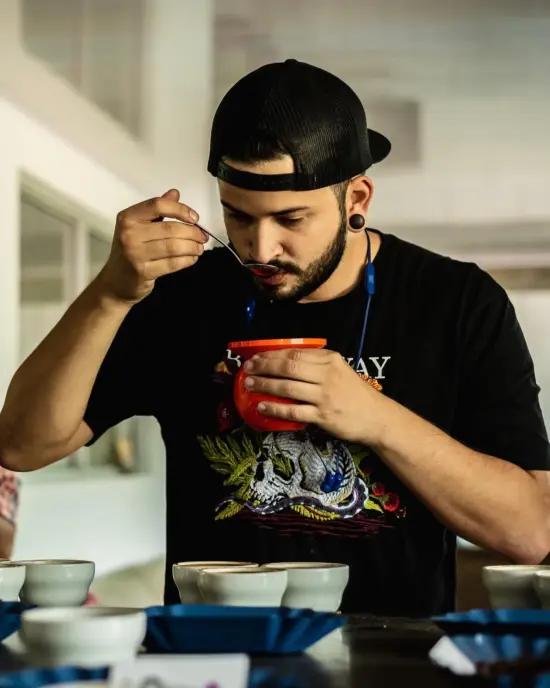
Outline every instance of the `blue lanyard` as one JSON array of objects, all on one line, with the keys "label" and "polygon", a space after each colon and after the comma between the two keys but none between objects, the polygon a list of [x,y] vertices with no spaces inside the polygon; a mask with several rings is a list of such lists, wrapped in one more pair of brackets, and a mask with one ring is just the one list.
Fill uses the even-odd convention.
[{"label": "blue lanyard", "polygon": [[368,231],[366,232],[367,240],[367,260],[365,270],[364,283],[364,287],[367,297],[361,333],[354,369],[357,373],[361,357],[365,340],[372,299],[375,292],[375,269],[372,261],[371,248],[371,241]]},{"label": "blue lanyard", "polygon": [[[355,362],[354,371],[358,371],[367,331],[367,327],[371,306],[372,298],[375,292],[375,269],[372,260],[370,233],[366,232],[367,242],[367,259],[364,276],[364,287],[367,297],[362,326],[361,334]],[[246,308],[246,323],[249,328],[254,318],[256,307],[256,299],[252,298],[249,302]]]}]

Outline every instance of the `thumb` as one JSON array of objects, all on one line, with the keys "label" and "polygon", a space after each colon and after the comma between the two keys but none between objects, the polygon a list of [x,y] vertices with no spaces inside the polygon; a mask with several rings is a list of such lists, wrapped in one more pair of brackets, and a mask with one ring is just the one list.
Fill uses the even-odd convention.
[{"label": "thumb", "polygon": [[162,198],[164,198],[175,201],[179,201],[180,195],[179,190],[175,189],[171,189],[167,191],[162,195]]}]

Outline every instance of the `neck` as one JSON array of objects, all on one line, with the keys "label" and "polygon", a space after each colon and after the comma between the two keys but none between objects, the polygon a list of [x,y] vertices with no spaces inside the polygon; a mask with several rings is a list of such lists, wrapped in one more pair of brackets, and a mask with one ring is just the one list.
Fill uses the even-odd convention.
[{"label": "neck", "polygon": [[[301,303],[329,301],[345,295],[353,290],[362,279],[365,265],[367,261],[367,251],[368,245],[366,232],[362,232],[350,236],[340,263],[329,279],[325,282],[314,292],[301,300]],[[371,260],[373,261],[380,247],[381,241],[378,232],[368,232],[371,248]]]}]

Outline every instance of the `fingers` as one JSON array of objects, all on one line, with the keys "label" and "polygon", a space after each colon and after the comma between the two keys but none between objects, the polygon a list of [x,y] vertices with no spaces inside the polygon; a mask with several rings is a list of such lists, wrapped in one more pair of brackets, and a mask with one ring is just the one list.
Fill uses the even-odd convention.
[{"label": "fingers", "polygon": [[204,244],[193,240],[182,239],[173,237],[168,237],[154,241],[149,241],[139,244],[135,249],[133,255],[138,259],[144,262],[161,260],[169,258],[188,257],[198,257],[205,251]]},{"label": "fingers", "polygon": [[178,202],[180,198],[180,195],[179,190],[175,189],[171,189],[162,194],[162,198],[167,198],[174,201]]},{"label": "fingers", "polygon": [[317,424],[319,421],[319,413],[315,406],[304,404],[284,404],[272,402],[261,402],[258,406],[258,410],[264,415],[275,418],[277,418],[299,423],[303,423],[307,425],[312,424]]},{"label": "fingers", "polygon": [[165,275],[190,267],[198,261],[198,256],[172,256],[172,257],[151,261],[149,261],[143,264],[142,275],[145,280],[154,280]]},{"label": "fingers", "polygon": [[[174,222],[163,222],[147,225],[133,225],[121,231],[119,237],[123,252],[135,271],[145,280],[153,280],[163,275],[174,272],[193,265],[204,252],[206,240],[204,233],[195,226]],[[144,233],[147,238],[144,242]]]},{"label": "fingers", "polygon": [[195,225],[172,221],[157,221],[146,226],[146,232],[143,231],[144,226],[140,224],[133,227],[134,232],[139,233],[139,240],[143,242],[156,241],[162,239],[184,239],[205,244],[209,241],[209,236]]},{"label": "fingers", "polygon": [[[321,363],[326,362],[326,359],[312,358],[302,356],[290,355],[287,350],[287,355],[271,356],[266,356],[259,354],[253,357],[243,365],[245,372],[254,376],[258,375],[262,376],[292,380],[296,380],[316,384],[321,384],[325,378],[325,372]],[[301,351],[293,350],[301,354]],[[284,352],[276,352],[281,354]]]},{"label": "fingers", "polygon": [[334,356],[339,354],[327,349],[294,349],[290,348],[281,350],[267,351],[259,353],[254,356],[255,359],[270,360],[291,360],[299,362],[305,362],[313,364],[325,364],[331,361]]},{"label": "fingers", "polygon": [[179,203],[179,192],[176,190],[170,190],[162,196],[149,199],[122,211],[118,216],[117,220],[117,224],[123,227],[136,222],[148,223],[160,217],[168,217],[180,220],[192,224],[199,220],[199,214],[189,206]]},{"label": "fingers", "polygon": [[146,226],[142,225],[133,225],[122,230],[119,235],[119,239],[125,254],[132,260],[137,262],[182,256],[200,256],[204,251],[204,246],[207,242],[204,233],[195,226],[174,222],[161,222]]},{"label": "fingers", "polygon": [[322,389],[320,385],[310,383],[296,380],[281,379],[266,377],[253,376],[246,378],[245,383],[246,388],[254,392],[291,400],[303,402],[316,405],[321,401]]}]

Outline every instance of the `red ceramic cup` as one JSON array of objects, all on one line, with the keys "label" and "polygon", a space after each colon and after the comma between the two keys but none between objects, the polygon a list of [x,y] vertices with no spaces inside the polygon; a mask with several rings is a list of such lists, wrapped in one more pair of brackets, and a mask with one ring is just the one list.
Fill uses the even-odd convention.
[{"label": "red ceramic cup", "polygon": [[244,362],[256,354],[262,352],[289,349],[320,349],[327,345],[326,339],[314,339],[294,338],[287,339],[254,340],[228,343],[228,348],[232,353],[241,356],[241,365],[234,382],[234,401],[238,411],[245,423],[254,430],[267,432],[280,431],[295,431],[305,428],[306,424],[268,417],[262,414],[257,408],[259,403],[263,401],[268,401],[285,404],[295,404],[299,402],[251,391],[246,388],[245,381],[248,376],[243,369]]}]

